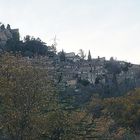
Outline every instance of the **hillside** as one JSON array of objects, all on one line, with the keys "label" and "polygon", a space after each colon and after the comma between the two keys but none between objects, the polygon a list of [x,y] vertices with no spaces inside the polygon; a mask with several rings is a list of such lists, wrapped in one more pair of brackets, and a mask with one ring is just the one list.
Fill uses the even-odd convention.
[{"label": "hillside", "polygon": [[[82,86],[88,87],[89,91],[92,89],[92,91],[98,93],[104,97],[118,96],[122,95],[128,91],[140,86],[140,65],[136,65],[123,61],[114,60],[113,58],[107,61],[104,57],[102,58],[98,57],[93,59],[89,50],[88,59],[85,59],[85,54],[81,49],[79,54],[76,55],[74,52],[68,53],[62,51],[57,53],[55,43],[49,46],[38,38],[37,39],[28,35],[22,40],[18,39],[20,35],[17,29],[12,29],[8,24],[6,29],[4,25],[1,25],[0,29],[0,37],[1,35],[0,43],[1,43],[0,47],[2,52],[6,51],[14,54],[19,53],[23,56],[29,59],[29,61],[42,61],[44,67],[46,65],[49,63],[49,67],[54,70],[57,75],[57,80],[60,85],[63,85],[62,89],[72,88],[75,91],[80,93]],[[3,44],[3,39],[5,41]]]},{"label": "hillside", "polygon": [[136,65],[123,61],[119,61],[112,58],[109,61],[104,58],[92,58],[89,50],[88,59],[85,59],[85,53],[80,49],[80,54],[76,54],[73,52],[69,53],[62,51],[57,53],[55,44],[49,46],[38,38],[27,36],[21,41],[19,37],[19,32],[13,32],[9,24],[6,29],[5,26],[1,24],[0,31],[0,49],[1,47],[0,56],[0,139],[5,140],[72,140],[120,140],[139,140],[140,136],[140,65]]}]

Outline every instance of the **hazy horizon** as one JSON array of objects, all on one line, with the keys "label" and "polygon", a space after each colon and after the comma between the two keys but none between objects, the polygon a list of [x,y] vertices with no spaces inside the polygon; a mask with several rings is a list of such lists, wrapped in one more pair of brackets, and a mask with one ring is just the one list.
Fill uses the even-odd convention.
[{"label": "hazy horizon", "polygon": [[74,52],[78,53],[79,49],[83,49],[87,54],[90,49],[93,58],[95,58],[98,56],[105,57],[108,59],[113,56],[115,58],[116,56],[118,60],[122,60],[134,63],[140,64],[140,59],[139,55],[140,49],[140,42],[139,38],[140,34],[140,1],[136,0],[125,0],[121,1],[109,0],[104,1],[102,0],[70,0],[72,1],[64,0],[14,0],[0,0],[0,22],[6,24],[10,24],[12,28],[19,28],[22,39],[25,35],[29,35],[39,37],[50,46],[55,35],[57,35],[58,41],[57,40],[58,45],[57,48],[59,52],[62,48],[67,52]]}]

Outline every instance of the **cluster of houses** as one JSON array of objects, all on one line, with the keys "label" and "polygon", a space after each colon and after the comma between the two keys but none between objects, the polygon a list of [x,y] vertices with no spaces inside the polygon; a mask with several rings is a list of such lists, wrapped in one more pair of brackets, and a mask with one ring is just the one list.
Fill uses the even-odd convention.
[{"label": "cluster of houses", "polygon": [[[58,75],[59,82],[62,81],[68,86],[75,86],[78,80],[85,80],[94,85],[95,84],[99,82],[103,84],[106,82],[106,79],[111,81],[113,78],[113,74],[108,72],[108,71],[106,68],[106,63],[109,61],[104,58],[103,56],[102,58],[99,57],[95,59],[86,60],[77,55],[73,52],[69,52],[71,53],[65,53],[65,61],[61,61],[59,57],[57,54],[50,59],[49,57],[40,57],[29,59],[28,57],[28,60],[32,61],[33,64],[40,67],[41,69],[41,67],[48,70],[50,72],[56,73],[57,77]],[[117,75],[117,82],[120,83],[125,80],[129,79],[134,80],[139,78],[140,80],[140,65],[131,65],[133,66],[129,67],[128,71],[122,71],[118,74]],[[12,38],[14,33],[18,33],[19,35],[19,30],[17,29],[11,29],[10,25],[7,25],[7,27],[3,26],[5,25],[0,24],[0,49],[5,45],[8,40]],[[127,63],[122,61],[121,61],[117,61],[122,67]],[[110,61],[114,62],[117,60],[112,60],[112,58]],[[39,65],[40,63],[41,61],[41,66]]]},{"label": "cluster of houses", "polygon": [[[69,53],[65,53],[66,60],[63,63],[59,58],[57,54],[55,60],[54,59],[50,59],[47,57],[41,57],[38,59],[37,57],[37,59],[39,63],[42,62],[42,66],[49,71],[55,73],[58,77],[60,83],[60,81],[64,83],[65,83],[66,86],[75,86],[80,78],[81,81],[82,80],[88,81],[89,83],[94,85],[98,82],[105,84],[107,78],[107,81],[112,81],[113,77],[113,74],[108,72],[108,71],[106,68],[106,62],[110,62],[103,57],[104,58],[97,57],[99,58],[89,60],[81,59],[80,56],[77,55],[73,52]],[[122,71],[118,74],[117,75],[117,82],[120,83],[125,80],[130,79],[128,80],[133,80],[138,79],[138,74],[140,77],[140,65],[132,65],[126,72]],[[126,62],[121,61],[117,61],[118,64],[123,67],[126,63]],[[34,59],[33,59],[35,63],[38,62]],[[117,60],[113,60],[114,62]]]}]

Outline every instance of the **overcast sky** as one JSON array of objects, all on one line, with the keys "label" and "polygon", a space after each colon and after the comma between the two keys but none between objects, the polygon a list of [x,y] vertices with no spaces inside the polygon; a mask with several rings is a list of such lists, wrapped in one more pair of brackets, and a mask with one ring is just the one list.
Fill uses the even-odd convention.
[{"label": "overcast sky", "polygon": [[84,50],[87,53],[90,48],[93,57],[101,56],[101,57],[105,56],[108,60],[112,56],[117,58],[117,59],[140,64],[140,0],[0,0],[0,21],[5,24],[9,23],[12,28],[19,28],[22,37],[28,34],[37,37],[39,37],[48,44],[52,44],[52,40],[56,33],[58,40],[58,50],[62,50],[62,47],[65,51],[69,52],[73,51],[77,53],[80,48]]}]

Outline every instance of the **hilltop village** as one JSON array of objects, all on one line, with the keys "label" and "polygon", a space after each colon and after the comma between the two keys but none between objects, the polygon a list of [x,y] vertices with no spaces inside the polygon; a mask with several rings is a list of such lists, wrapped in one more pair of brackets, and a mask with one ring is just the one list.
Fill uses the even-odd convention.
[{"label": "hilltop village", "polygon": [[12,29],[8,24],[6,28],[2,23],[0,26],[0,113],[0,140],[19,140],[23,139],[50,140],[64,140],[68,139],[79,140],[87,140],[91,139],[100,140],[104,139],[115,140],[113,139],[120,140],[125,139],[138,140],[140,135],[140,109],[139,111],[140,103],[140,65],[137,65],[123,61],[116,60],[112,56],[109,61],[104,57],[93,58],[89,49],[87,57],[82,49],[80,49],[78,54],[71,52],[68,53],[63,50],[59,52],[57,52],[55,39],[53,44],[49,46],[39,38],[35,38],[28,35],[22,40],[20,38],[20,34],[18,29]]},{"label": "hilltop village", "polygon": [[[105,57],[92,58],[90,51],[89,50],[88,59],[85,59],[84,51],[80,50],[82,51],[78,54],[76,54],[73,52],[67,53],[62,50],[61,52],[56,53],[56,49],[54,44],[52,44],[52,46],[45,46],[41,40],[39,39],[30,38],[29,36],[26,37],[24,43],[20,44],[19,34],[19,30],[17,29],[11,29],[10,25],[7,25],[6,29],[5,26],[1,25],[0,30],[0,48],[1,52],[4,50],[12,52],[14,52],[11,48],[17,49],[22,48],[19,52],[23,53],[24,59],[25,59],[31,62],[38,67],[46,69],[55,75],[55,79],[56,83],[60,83],[63,88],[61,88],[65,90],[66,87],[69,87],[75,89],[75,91],[78,91],[77,84],[79,83],[84,86],[90,86],[95,89],[105,89],[102,91],[98,90],[101,92],[110,92],[113,90],[114,92],[123,87],[122,92],[126,92],[126,91],[140,86],[140,65],[135,65],[127,62],[115,60],[114,61],[113,57],[108,60],[105,59]],[[14,40],[16,40],[16,41],[19,46],[20,47],[16,46],[11,46],[11,41],[13,44]],[[43,48],[47,47],[47,49],[46,54],[42,54],[46,51],[40,49],[45,49]],[[9,46],[7,42],[9,42],[10,46],[9,48]],[[39,56],[37,53],[40,51],[40,52]],[[35,48],[35,45],[37,45],[37,48]],[[30,48],[32,47],[33,49]],[[9,49],[4,49],[7,48]]]},{"label": "hilltop village", "polygon": [[[131,81],[131,85],[133,82],[134,86],[139,86],[140,70],[140,65],[136,65],[132,64],[122,61],[118,61],[113,59],[109,60],[107,60],[103,57],[104,58],[97,57],[99,58],[88,60],[82,59],[81,57],[77,55],[76,56],[74,52],[68,53],[61,52],[52,59],[49,58],[51,57],[40,57],[32,59],[29,58],[27,59],[35,63],[38,61],[43,63],[42,64],[43,68],[45,68],[51,71],[57,71],[57,73],[60,76],[58,81],[63,81],[64,84],[65,82],[65,86],[75,86],[79,80],[84,81],[82,82],[86,84],[90,84],[94,85],[103,84],[103,85],[108,83],[110,86],[113,82],[117,82],[115,83],[120,84],[126,81]],[[60,59],[62,54],[63,53],[64,53],[65,59],[63,60]]]}]

